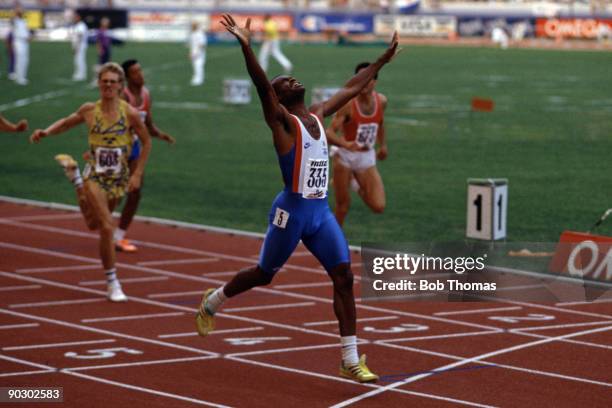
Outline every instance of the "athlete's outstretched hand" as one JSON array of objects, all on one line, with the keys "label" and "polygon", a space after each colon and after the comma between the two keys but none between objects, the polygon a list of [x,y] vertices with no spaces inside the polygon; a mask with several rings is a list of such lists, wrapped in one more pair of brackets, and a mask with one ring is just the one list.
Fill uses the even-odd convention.
[{"label": "athlete's outstretched hand", "polygon": [[399,35],[398,35],[397,31],[394,31],[391,41],[387,49],[379,59],[382,62],[386,64],[392,60],[394,56],[398,54],[401,50],[398,46]]},{"label": "athlete's outstretched hand", "polygon": [[251,20],[252,19],[248,18],[244,27],[242,28],[238,26],[233,18],[230,14],[227,13],[222,15],[225,21],[221,21],[221,24],[225,26],[228,32],[229,32],[235,36],[241,44],[243,46],[249,46],[251,37],[250,24]]},{"label": "athlete's outstretched hand", "polygon": [[24,131],[28,129],[28,121],[25,119],[21,119],[16,125],[15,130],[16,132],[20,132]]},{"label": "athlete's outstretched hand", "polygon": [[30,137],[30,143],[39,143],[41,138],[48,136],[48,133],[44,130],[40,129],[36,129],[32,134]]}]

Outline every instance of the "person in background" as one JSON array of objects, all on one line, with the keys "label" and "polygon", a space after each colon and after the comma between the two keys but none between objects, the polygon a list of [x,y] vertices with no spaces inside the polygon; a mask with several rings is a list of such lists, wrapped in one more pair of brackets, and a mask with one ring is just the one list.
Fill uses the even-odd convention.
[{"label": "person in background", "polygon": [[191,81],[191,86],[198,86],[203,84],[205,79],[204,67],[206,59],[206,52],[207,40],[206,35],[200,27],[198,23],[194,21],[191,24],[191,32],[189,38],[189,44],[190,52],[189,54],[193,69],[193,75]]},{"label": "person in background", "polygon": [[258,59],[262,69],[266,72],[268,68],[268,63],[270,54],[276,59],[283,68],[285,74],[290,74],[293,68],[292,64],[286,56],[282,52],[280,48],[280,41],[278,27],[277,23],[273,20],[269,14],[264,15],[264,30],[263,32],[264,38]]},{"label": "person in background", "polygon": [[74,72],[72,78],[75,81],[82,81],[86,80],[86,53],[88,45],[88,29],[86,24],[82,20],[82,18],[79,13],[75,11],[73,15],[73,24],[71,34],[72,49],[74,54]]},{"label": "person in background", "polygon": [[15,82],[20,85],[27,85],[28,83],[27,74],[30,54],[29,45],[31,38],[31,34],[28,28],[27,23],[24,17],[22,9],[18,7],[15,11],[15,15],[13,29],[13,48],[15,55]]},{"label": "person in background", "polygon": [[[152,137],[156,137],[170,144],[174,144],[175,140],[172,136],[158,128],[153,121],[152,110],[152,101],[149,91],[145,85],[145,80],[140,63],[134,59],[128,59],[121,64],[125,74],[127,82],[127,86],[123,88],[122,98],[126,101],[139,112],[141,119]],[[144,180],[144,174],[140,187],[128,192],[126,201],[122,211],[118,227],[114,232],[115,249],[122,252],[137,252],[137,247],[124,237],[137,211],[141,197],[141,191]],[[131,172],[135,171],[138,165],[138,160],[140,156],[141,145],[138,137],[134,134],[134,141],[131,154],[127,161]]]},{"label": "person in background", "polygon": [[96,44],[98,60],[97,63],[94,67],[94,79],[91,85],[97,86],[97,82],[98,74],[102,66],[111,60],[111,51],[112,39],[108,31],[110,27],[110,19],[104,16],[100,21],[100,26],[97,32],[96,37]]}]

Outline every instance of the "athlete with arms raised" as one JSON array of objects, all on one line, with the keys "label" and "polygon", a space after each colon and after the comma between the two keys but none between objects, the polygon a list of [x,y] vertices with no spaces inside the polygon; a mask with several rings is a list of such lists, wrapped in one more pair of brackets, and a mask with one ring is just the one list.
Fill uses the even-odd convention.
[{"label": "athlete with arms raised", "polygon": [[350,266],[350,255],[346,239],[327,203],[328,163],[328,147],[322,122],[323,118],[333,114],[361,91],[384,65],[397,53],[398,37],[395,33],[387,50],[372,64],[350,79],[341,90],[326,101],[307,108],[304,102],[305,87],[292,76],[281,76],[268,80],[250,46],[250,18],[244,27],[238,27],[232,17],[226,14],[222,23],[240,42],[248,71],[259,95],[266,123],[270,127],[284,182],[286,188],[275,198],[269,217],[269,225],[257,265],[237,273],[230,282],[219,288],[206,290],[196,317],[198,334],[204,336],[214,329],[214,315],[224,301],[257,286],[267,285],[293,252],[301,239],[304,244],[322,264],[333,282],[334,311],[339,322],[342,348],[342,359],[340,375],[361,382],[373,382],[379,378],[366,367],[365,356],[358,358],[356,332],[356,314],[353,290],[353,276]]}]

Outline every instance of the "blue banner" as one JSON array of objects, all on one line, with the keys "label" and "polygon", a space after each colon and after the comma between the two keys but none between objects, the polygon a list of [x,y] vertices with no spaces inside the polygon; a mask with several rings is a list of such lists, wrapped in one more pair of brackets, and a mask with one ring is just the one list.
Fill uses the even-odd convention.
[{"label": "blue banner", "polygon": [[335,32],[364,34],[373,32],[373,14],[334,14],[312,13],[300,13],[295,16],[295,25],[300,33],[317,33],[334,31]]}]

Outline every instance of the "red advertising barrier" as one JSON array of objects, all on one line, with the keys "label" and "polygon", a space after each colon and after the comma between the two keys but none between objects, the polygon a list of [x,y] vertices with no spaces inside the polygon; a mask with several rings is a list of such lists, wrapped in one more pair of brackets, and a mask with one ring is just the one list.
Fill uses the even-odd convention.
[{"label": "red advertising barrier", "polygon": [[550,19],[542,18],[536,19],[536,36],[540,37],[557,38],[596,39],[600,30],[612,30],[612,19],[560,19],[554,18]]},{"label": "red advertising barrier", "polygon": [[[264,19],[264,13],[260,14],[231,14],[238,26],[243,27],[246,23],[247,19],[250,18],[251,22],[250,27],[252,32],[259,32],[263,31]],[[293,18],[291,15],[279,14],[275,14],[270,16],[277,24],[278,30],[281,32],[290,32],[293,28]],[[223,21],[222,14],[216,13],[218,14],[211,14],[211,32],[226,32],[225,27],[220,23]]]},{"label": "red advertising barrier", "polygon": [[577,278],[582,278],[607,282],[612,282],[612,237],[593,235],[584,233],[569,231],[564,231],[561,235],[555,251],[555,254],[549,266],[551,272],[567,275]]}]

